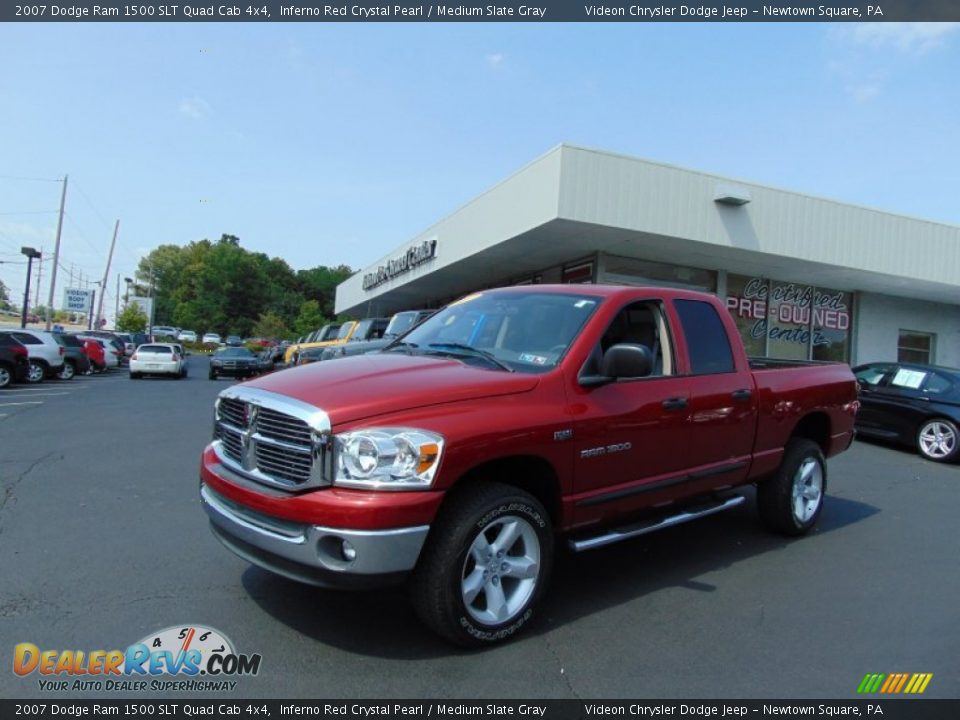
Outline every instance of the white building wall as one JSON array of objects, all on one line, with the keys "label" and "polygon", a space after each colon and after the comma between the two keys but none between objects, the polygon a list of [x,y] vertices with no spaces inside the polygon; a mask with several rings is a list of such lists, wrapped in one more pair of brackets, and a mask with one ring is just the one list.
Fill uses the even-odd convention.
[{"label": "white building wall", "polygon": [[[564,145],[559,217],[604,226],[613,226],[667,237],[688,239],[710,246],[759,252],[782,259],[787,272],[791,258],[896,277],[952,285],[957,283],[956,268],[960,267],[960,228],[852,205],[600,151]],[[736,208],[713,202],[717,188],[731,185],[747,190],[752,200]]]},{"label": "white building wall", "polygon": [[960,367],[960,307],[878,294],[862,293],[858,298],[856,317],[855,353],[852,359],[853,364],[880,361],[897,361],[898,336],[900,329],[936,334],[934,363],[954,367]]}]

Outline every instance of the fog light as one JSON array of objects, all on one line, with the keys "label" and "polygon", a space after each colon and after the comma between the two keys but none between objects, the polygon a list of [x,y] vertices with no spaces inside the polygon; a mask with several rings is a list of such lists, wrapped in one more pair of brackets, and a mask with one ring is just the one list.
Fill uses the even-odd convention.
[{"label": "fog light", "polygon": [[344,560],[348,562],[353,562],[356,558],[357,554],[356,550],[348,540],[342,540],[341,553]]}]

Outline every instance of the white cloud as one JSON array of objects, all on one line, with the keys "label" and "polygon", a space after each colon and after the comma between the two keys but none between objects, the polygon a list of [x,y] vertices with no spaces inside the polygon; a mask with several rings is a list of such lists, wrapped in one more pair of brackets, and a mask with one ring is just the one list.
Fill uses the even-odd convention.
[{"label": "white cloud", "polygon": [[486,57],[486,61],[489,66],[495,68],[501,67],[505,59],[504,55],[500,53],[496,53],[492,54],[488,54]]},{"label": "white cloud", "polygon": [[960,23],[936,23],[932,22],[914,23],[890,22],[892,23],[868,23],[845,26],[840,30],[840,36],[852,39],[856,44],[869,46],[875,48],[894,47],[903,52],[921,54],[942,46],[950,36],[960,31]]},{"label": "white cloud", "polygon": [[184,115],[193,119],[201,119],[211,114],[212,110],[211,106],[206,101],[199,97],[195,96],[191,98],[185,98],[180,101],[179,108],[179,112]]}]

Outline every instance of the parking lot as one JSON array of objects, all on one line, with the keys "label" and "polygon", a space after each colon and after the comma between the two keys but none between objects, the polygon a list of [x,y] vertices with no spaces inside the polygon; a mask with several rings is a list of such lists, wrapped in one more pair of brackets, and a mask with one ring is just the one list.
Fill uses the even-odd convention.
[{"label": "parking lot", "polygon": [[[480,653],[455,650],[420,626],[401,589],[349,595],[303,586],[251,567],[220,546],[211,535],[197,496],[199,455],[210,437],[213,399],[231,380],[208,381],[206,357],[191,356],[189,378],[130,381],[124,371],[0,391],[0,624],[7,654],[18,641],[55,649],[120,649],[170,625],[203,624],[224,632],[240,652],[262,654],[260,674],[241,679],[232,696],[326,698],[851,698],[867,672],[933,672],[925,697],[948,698],[960,695],[960,632],[957,514],[960,503],[960,467],[926,462],[910,451],[861,441],[829,463],[829,497],[816,532],[792,542],[760,530],[752,500],[734,511],[581,555],[561,555],[540,621],[518,640]],[[0,672],[0,695],[7,698],[41,697],[36,675],[23,678]]]}]

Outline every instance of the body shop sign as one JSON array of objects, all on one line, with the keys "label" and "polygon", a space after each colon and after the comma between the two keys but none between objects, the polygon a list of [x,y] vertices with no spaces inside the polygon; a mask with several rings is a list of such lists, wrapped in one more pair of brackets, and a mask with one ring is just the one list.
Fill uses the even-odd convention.
[{"label": "body shop sign", "polygon": [[420,265],[432,260],[436,257],[437,239],[433,238],[422,242],[411,247],[403,254],[378,267],[376,271],[365,274],[363,280],[363,290],[370,290],[398,276],[403,274]]},{"label": "body shop sign", "polygon": [[727,308],[736,318],[754,322],[750,330],[750,337],[761,338],[768,335],[771,340],[808,344],[813,333],[813,345],[829,345],[832,341],[823,331],[846,332],[850,326],[850,312],[845,300],[846,293],[839,291],[818,290],[811,286],[796,285],[792,283],[772,284],[762,278],[750,278],[739,295],[728,295],[726,302]]}]

